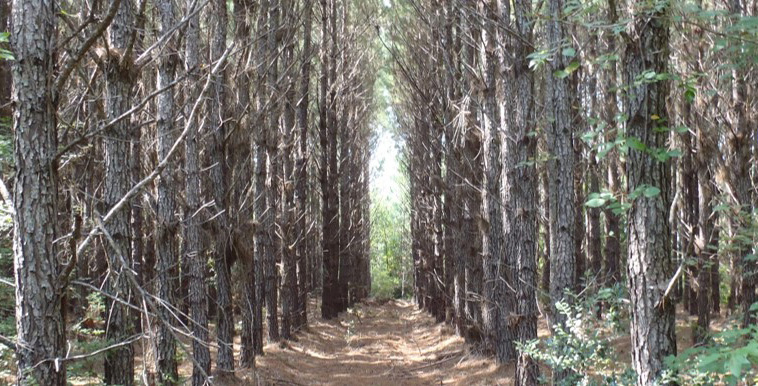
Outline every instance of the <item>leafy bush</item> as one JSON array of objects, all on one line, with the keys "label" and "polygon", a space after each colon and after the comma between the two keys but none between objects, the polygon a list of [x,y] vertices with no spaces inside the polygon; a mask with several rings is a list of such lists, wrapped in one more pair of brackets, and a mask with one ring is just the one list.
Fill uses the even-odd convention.
[{"label": "leafy bush", "polygon": [[[611,345],[612,340],[619,337],[626,327],[622,322],[625,308],[619,295],[624,293],[623,287],[602,288],[595,293],[581,297],[573,296],[573,305],[563,302],[556,304],[557,310],[567,318],[566,329],[555,326],[555,334],[543,341],[538,339],[526,342],[517,342],[517,349],[544,363],[555,371],[566,371],[570,374],[558,385],[633,385],[636,380],[634,371],[625,364],[619,363]],[[597,318],[598,307],[602,304],[604,312],[602,320]]]},{"label": "leafy bush", "polygon": [[[683,351],[679,355],[668,357],[666,361],[667,370],[664,374],[664,380],[680,384],[699,385],[724,384],[735,385],[741,382],[748,384],[758,384],[758,326],[752,325],[745,329],[737,328],[736,321],[729,328],[714,335],[708,344],[693,347]],[[758,310],[758,303],[754,303],[751,309]]]}]

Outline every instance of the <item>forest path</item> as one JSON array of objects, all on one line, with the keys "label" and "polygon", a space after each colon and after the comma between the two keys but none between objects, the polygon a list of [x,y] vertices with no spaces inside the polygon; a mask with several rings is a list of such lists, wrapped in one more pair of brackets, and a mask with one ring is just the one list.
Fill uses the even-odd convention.
[{"label": "forest path", "polygon": [[398,300],[383,302],[371,301],[359,304],[336,319],[326,321],[311,315],[308,328],[298,333],[296,341],[279,344],[270,344],[265,347],[265,355],[257,359],[257,379],[263,384],[302,385],[438,385],[442,384],[481,385],[507,385],[512,383],[513,366],[497,366],[493,359],[472,353],[471,348],[448,325],[435,323],[434,319],[410,302]]}]

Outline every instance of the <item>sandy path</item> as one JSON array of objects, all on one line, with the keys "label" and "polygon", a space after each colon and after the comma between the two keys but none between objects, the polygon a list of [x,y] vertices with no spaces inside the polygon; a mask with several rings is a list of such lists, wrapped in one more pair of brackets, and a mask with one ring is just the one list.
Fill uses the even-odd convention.
[{"label": "sandy path", "polygon": [[352,310],[331,321],[311,317],[308,329],[297,334],[297,341],[282,345],[272,344],[265,347],[265,356],[258,358],[256,379],[263,384],[329,385],[396,385],[483,384],[490,385],[511,383],[512,366],[497,366],[492,359],[471,353],[471,349],[444,324],[436,324],[433,319],[410,303],[403,301],[390,301],[382,304],[373,302],[358,305]]}]

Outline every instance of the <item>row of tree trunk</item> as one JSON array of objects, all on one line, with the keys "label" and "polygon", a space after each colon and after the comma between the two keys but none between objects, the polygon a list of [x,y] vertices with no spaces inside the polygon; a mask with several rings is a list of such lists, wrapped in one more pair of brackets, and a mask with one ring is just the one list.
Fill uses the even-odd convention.
[{"label": "row of tree trunk", "polygon": [[[327,0],[210,0],[111,0],[107,2],[72,1],[62,16],[59,3],[37,0],[17,0],[8,5],[12,11],[13,101],[16,174],[13,184],[17,338],[18,383],[66,385],[67,325],[83,319],[91,290],[104,298],[105,384],[135,384],[135,359],[141,348],[145,371],[138,375],[144,383],[179,384],[177,354],[183,351],[193,364],[192,385],[205,385],[210,376],[232,376],[235,370],[234,335],[241,334],[240,367],[254,367],[256,355],[263,355],[264,330],[270,342],[289,338],[307,323],[308,293],[322,288],[322,315],[330,319],[370,292],[368,183],[375,70],[365,19],[355,23],[351,14],[375,15],[375,5]],[[214,370],[211,366],[211,347],[218,348]],[[189,346],[178,340],[182,336],[193,337]],[[241,329],[236,330],[235,318],[241,318]]]},{"label": "row of tree trunk", "polygon": [[[639,384],[653,385],[662,372],[664,358],[676,353],[674,306],[680,301],[698,320],[694,343],[706,343],[711,316],[720,311],[720,261],[730,263],[729,310],[740,308],[744,326],[754,322],[755,274],[754,244],[755,173],[750,164],[755,154],[755,88],[749,85],[756,68],[738,55],[715,50],[709,35],[695,21],[675,24],[669,4],[651,8],[647,2],[629,2],[625,9],[614,1],[582,7],[556,0],[539,3],[491,1],[470,2],[450,1],[413,1],[392,33],[396,76],[402,80],[399,107],[410,179],[412,245],[416,302],[439,320],[453,323],[458,333],[496,355],[501,362],[517,360],[515,382],[524,385],[536,384],[539,375],[534,360],[516,350],[514,343],[537,338],[538,299],[546,300],[549,327],[566,330],[566,316],[557,310],[558,303],[572,303],[576,293],[586,296],[601,287],[626,286],[631,304],[632,357]],[[706,20],[718,31],[732,31],[738,20],[756,14],[756,3],[700,4],[703,10],[725,10],[731,16]],[[732,53],[749,50],[739,38],[726,39]],[[560,383],[569,373],[553,372],[553,379]]]}]

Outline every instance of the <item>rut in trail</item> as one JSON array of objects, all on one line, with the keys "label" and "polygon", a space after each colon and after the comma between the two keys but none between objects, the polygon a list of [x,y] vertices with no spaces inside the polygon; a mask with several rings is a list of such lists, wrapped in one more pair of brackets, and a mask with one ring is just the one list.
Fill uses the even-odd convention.
[{"label": "rut in trail", "polygon": [[310,320],[308,329],[297,334],[297,340],[283,345],[272,344],[265,347],[265,356],[259,357],[257,363],[257,379],[265,384],[324,385],[493,385],[512,385],[513,366],[497,366],[492,359],[472,352],[472,347],[456,336],[449,326],[437,323],[423,311],[419,311],[413,303],[397,300],[384,302],[371,302],[363,303],[340,315],[338,319],[326,321],[315,317]]}]

